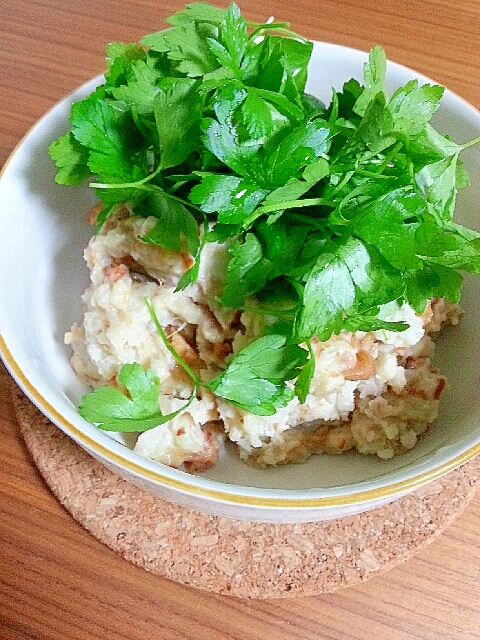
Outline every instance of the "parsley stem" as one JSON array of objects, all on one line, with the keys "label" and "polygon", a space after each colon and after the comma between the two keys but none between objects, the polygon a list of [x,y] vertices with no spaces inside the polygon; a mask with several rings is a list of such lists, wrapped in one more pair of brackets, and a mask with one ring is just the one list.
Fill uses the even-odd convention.
[{"label": "parsley stem", "polygon": [[114,203],[108,206],[104,206],[100,212],[97,218],[95,226],[95,235],[99,235],[98,234],[103,225],[110,216],[112,216],[118,207],[118,203]]},{"label": "parsley stem", "polygon": [[314,218],[310,216],[298,213],[294,213],[291,217],[293,220],[310,225],[318,230],[322,230],[325,231],[325,229],[328,225],[328,219],[324,218]]},{"label": "parsley stem", "polygon": [[171,193],[165,190],[157,185],[147,185],[140,187],[146,190],[153,191],[161,192],[166,198],[180,203],[185,206],[200,212],[204,215],[202,210],[198,207],[190,202]]},{"label": "parsley stem", "polygon": [[197,386],[195,383],[192,392],[189,398],[184,405],[175,411],[171,413],[163,415],[157,426],[159,426],[164,423],[168,422],[176,417],[184,411],[190,406],[197,395]]},{"label": "parsley stem", "polygon": [[364,192],[365,188],[364,184],[360,184],[360,185],[352,189],[341,201],[338,206],[338,208],[340,211],[353,199]]},{"label": "parsley stem", "polygon": [[284,201],[282,202],[263,205],[259,208],[262,210],[262,213],[268,213],[280,210],[295,208],[301,208],[311,206],[320,206],[320,205],[332,207],[332,209],[335,205],[332,201],[324,198],[306,198],[304,199],[299,199],[291,201]]},{"label": "parsley stem", "polygon": [[349,181],[353,176],[355,173],[355,171],[348,171],[337,185],[332,195],[336,195]]},{"label": "parsley stem", "polygon": [[243,226],[245,229],[251,226],[256,219],[265,214],[287,209],[308,207],[311,206],[326,206],[334,208],[335,204],[330,200],[323,198],[312,198],[306,199],[299,199],[291,201],[285,201],[274,203],[261,205],[248,217],[244,221]]},{"label": "parsley stem", "polygon": [[[260,316],[272,316],[278,319],[280,319],[286,322],[292,323],[298,306],[298,302],[289,309],[281,309],[273,307],[263,306],[242,305],[241,310],[256,314]],[[221,302],[220,298],[218,302]]]},{"label": "parsley stem", "polygon": [[158,175],[161,171],[161,166],[159,165],[156,170],[142,179],[129,183],[90,183],[89,187],[105,189],[119,189],[134,188],[138,188],[151,180]]},{"label": "parsley stem", "polygon": [[282,23],[278,22],[265,23],[261,24],[255,23],[251,23],[247,22],[248,26],[256,27],[249,37],[252,42],[258,35],[263,35],[262,32],[267,31],[276,31],[287,36],[297,39],[303,42],[307,41],[301,36],[293,31],[289,29],[289,23],[287,22]]},{"label": "parsley stem", "polygon": [[269,21],[261,23],[254,22],[246,20],[247,26],[256,29],[251,35],[255,35],[258,31],[267,29],[267,30],[284,28],[288,29],[290,25],[288,22],[279,22]]},{"label": "parsley stem", "polygon": [[378,167],[376,172],[375,177],[379,177],[378,174],[381,174],[388,165],[395,157],[403,146],[403,142],[399,141],[394,146],[391,150],[385,157],[381,164]]},{"label": "parsley stem", "polygon": [[183,359],[170,344],[162,326],[161,325],[156,314],[150,299],[145,296],[145,303],[149,311],[151,317],[160,336],[166,347],[175,360],[185,371],[191,378],[195,386],[195,387],[202,386],[202,382],[193,370]]},{"label": "parsley stem", "polygon": [[478,137],[462,145],[462,149],[465,149],[474,145],[480,143],[480,137]]},{"label": "parsley stem", "polygon": [[140,190],[154,192],[159,192],[167,198],[180,203],[187,207],[188,207],[197,211],[202,211],[199,207],[184,199],[170,193],[159,186],[154,184],[145,184],[146,179],[142,179],[144,180],[133,183],[112,183],[108,184],[100,183],[90,183],[88,186],[99,189],[123,189],[134,188]]},{"label": "parsley stem", "polygon": [[378,179],[385,179],[385,180],[390,178],[390,176],[386,175],[384,175],[380,172],[382,172],[384,168],[381,164],[379,167],[379,172],[373,171],[369,171],[364,169],[360,169],[356,171],[356,174],[363,177]]}]

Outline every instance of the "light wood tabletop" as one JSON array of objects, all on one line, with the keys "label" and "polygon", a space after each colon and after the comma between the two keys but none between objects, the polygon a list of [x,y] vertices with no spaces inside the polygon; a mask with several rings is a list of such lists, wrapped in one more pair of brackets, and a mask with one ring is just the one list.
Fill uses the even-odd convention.
[{"label": "light wood tabletop", "polygon": [[[329,595],[283,600],[240,600],[194,590],[150,574],[126,562],[84,530],[56,500],[37,471],[20,436],[8,388],[8,373],[0,364],[0,638],[47,640],[148,640],[152,639],[193,640],[324,640],[456,640],[480,639],[480,556],[479,549],[480,499],[478,494],[465,511],[439,538],[409,561],[362,584]],[[135,42],[144,34],[163,28],[165,18],[185,5],[177,0],[2,0],[0,7],[0,166],[34,123],[61,98],[88,79],[104,71],[105,45],[111,41]],[[480,0],[383,0],[376,2],[361,0],[263,0],[246,0],[240,4],[245,17],[260,21],[271,15],[289,22],[294,30],[310,38],[367,50],[379,42],[386,50],[388,57],[436,80],[480,108]]]}]

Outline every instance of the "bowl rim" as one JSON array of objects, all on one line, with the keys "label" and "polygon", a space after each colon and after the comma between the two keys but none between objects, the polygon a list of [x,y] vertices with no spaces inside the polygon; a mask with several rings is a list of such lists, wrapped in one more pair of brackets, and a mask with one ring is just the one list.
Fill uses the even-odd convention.
[{"label": "bowl rim", "polygon": [[[178,491],[203,497],[211,500],[258,507],[293,508],[329,508],[380,500],[415,489],[456,469],[480,453],[480,442],[470,447],[452,459],[431,469],[395,483],[370,489],[354,491],[343,495],[316,497],[299,497],[299,494],[305,494],[316,490],[292,490],[258,489],[254,487],[240,487],[217,481],[208,480],[204,483],[198,483],[198,476],[192,476],[184,472],[166,467],[173,474],[167,474],[160,471],[165,466],[155,463],[159,470],[149,468],[149,464],[140,464],[96,440],[70,422],[48,402],[26,376],[12,355],[3,338],[0,334],[0,354],[13,377],[32,402],[63,431],[88,450],[114,464],[119,465],[134,475]],[[195,484],[173,476],[177,474],[196,479]],[[123,449],[142,460],[141,456],[120,445]],[[272,497],[261,493],[280,493],[280,495]],[[246,489],[246,493],[238,492],[239,488]],[[231,486],[232,492],[225,489]],[[204,484],[217,486],[201,486]],[[112,439],[104,436],[114,443]]]},{"label": "bowl rim", "polygon": [[[25,394],[47,418],[80,445],[92,454],[116,467],[122,468],[137,478],[187,495],[201,497],[209,501],[265,508],[298,509],[320,509],[356,505],[391,498],[415,489],[454,470],[480,454],[480,441],[473,444],[465,443],[454,458],[435,464],[430,468],[390,484],[383,484],[382,476],[353,485],[343,485],[339,494],[327,495],[337,488],[287,489],[273,489],[231,484],[190,475],[180,470],[168,467],[143,457],[127,448],[79,417],[84,430],[70,421],[44,397],[42,393],[31,381],[20,365],[15,353],[15,345],[9,344],[0,331],[0,355],[8,371]],[[86,81],[55,104],[26,132],[9,155],[0,171],[0,181],[9,164],[30,136],[57,107],[78,97],[101,81],[101,75]],[[354,48],[332,43],[311,40],[315,48],[326,47],[366,60],[369,53]],[[404,65],[388,60],[388,65],[404,73],[414,74],[421,82],[435,82],[429,78]],[[476,108],[446,87],[445,95],[474,113],[480,123],[480,114]],[[378,484],[370,489],[364,486],[372,483]],[[318,492],[326,494],[319,497]]]}]

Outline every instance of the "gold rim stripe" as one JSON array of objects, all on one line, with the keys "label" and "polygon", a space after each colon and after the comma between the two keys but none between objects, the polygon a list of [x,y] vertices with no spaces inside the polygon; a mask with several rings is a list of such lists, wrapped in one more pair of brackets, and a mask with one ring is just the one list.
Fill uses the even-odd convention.
[{"label": "gold rim stripe", "polygon": [[93,451],[99,456],[114,464],[118,464],[141,478],[151,480],[164,486],[187,494],[200,496],[206,499],[255,507],[282,508],[290,509],[301,508],[316,508],[337,507],[386,498],[409,491],[438,478],[454,470],[470,460],[480,453],[480,442],[466,451],[447,462],[407,480],[398,482],[388,486],[363,491],[343,496],[316,498],[279,498],[234,494],[216,489],[201,487],[154,472],[139,465],[114,452],[91,438],[65,419],[38,391],[31,383],[13,357],[0,333],[0,353],[5,363],[20,385],[47,417],[51,416],[54,422],[62,426],[67,434]]}]

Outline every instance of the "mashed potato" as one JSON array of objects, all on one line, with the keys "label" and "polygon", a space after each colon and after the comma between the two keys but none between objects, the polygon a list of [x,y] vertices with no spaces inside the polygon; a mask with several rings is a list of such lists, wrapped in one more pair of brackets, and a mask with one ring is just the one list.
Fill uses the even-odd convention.
[{"label": "mashed potato", "polygon": [[[250,464],[262,467],[303,461],[316,452],[339,453],[351,449],[386,459],[411,449],[437,415],[439,398],[446,381],[431,364],[434,345],[430,335],[446,322],[457,324],[460,313],[458,306],[434,299],[420,317],[406,304],[391,303],[382,310],[384,319],[407,322],[409,328],[403,332],[380,331],[351,333],[344,331],[324,342],[312,340],[316,364],[314,377],[305,402],[301,405],[297,396],[272,416],[258,416],[247,412],[203,389],[187,409],[171,421],[141,434],[134,449],[142,455],[175,467],[183,465],[190,471],[200,471],[215,464],[223,440],[227,438],[236,445],[240,457]],[[116,378],[123,365],[134,362],[154,370],[160,381],[159,405],[163,413],[174,412],[192,393],[192,381],[177,364],[158,334],[144,301],[148,296],[173,347],[204,381],[210,380],[223,370],[231,357],[263,333],[268,319],[258,314],[224,309],[215,300],[220,294],[227,261],[227,251],[221,244],[207,243],[203,252],[198,280],[183,291],[174,292],[180,277],[191,264],[189,253],[169,251],[138,240],[155,225],[156,219],[131,217],[126,211],[107,223],[99,234],[92,238],[85,252],[92,282],[83,295],[84,311],[82,324],[73,326],[64,339],[73,348],[72,365],[80,379],[92,387],[117,384]]]}]

